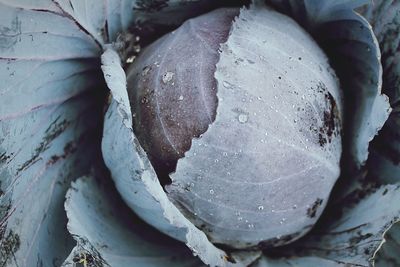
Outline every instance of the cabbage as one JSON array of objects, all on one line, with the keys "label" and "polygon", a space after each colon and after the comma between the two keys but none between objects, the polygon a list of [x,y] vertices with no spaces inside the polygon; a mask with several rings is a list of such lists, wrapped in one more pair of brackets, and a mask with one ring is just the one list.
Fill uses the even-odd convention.
[{"label": "cabbage", "polygon": [[[3,81],[0,92],[0,266],[72,266],[79,263],[85,266],[200,266],[204,264],[214,266],[335,266],[346,265],[368,266],[375,262],[387,267],[399,261],[395,249],[398,244],[399,194],[397,152],[398,54],[399,4],[394,1],[378,1],[374,6],[363,0],[284,1],[276,0],[265,1],[269,7],[284,15],[268,12],[291,23],[269,30],[260,13],[266,7],[259,1],[242,8],[226,42],[222,47],[215,75],[218,87],[218,111],[237,103],[227,100],[243,92],[236,87],[249,70],[229,51],[233,47],[252,60],[242,49],[250,38],[256,43],[265,35],[275,42],[280,41],[274,35],[278,29],[286,34],[298,31],[307,32],[317,44],[310,44],[315,48],[302,52],[312,57],[325,54],[340,83],[340,93],[336,94],[335,102],[343,95],[342,146],[340,176],[333,189],[320,190],[325,201],[311,202],[310,213],[320,217],[311,230],[299,239],[274,231],[272,239],[260,231],[260,239],[270,241],[260,245],[253,237],[257,235],[257,227],[269,230],[266,225],[259,224],[253,228],[252,249],[231,249],[243,239],[239,233],[235,242],[221,242],[207,231],[199,228],[195,217],[186,211],[170,193],[188,195],[182,188],[191,178],[180,171],[192,172],[206,164],[206,160],[191,162],[192,156],[180,158],[172,186],[164,188],[135,129],[127,87],[126,70],[140,60],[140,51],[152,40],[177,27],[186,20],[223,6],[241,7],[241,3],[228,3],[203,0],[189,1],[112,0],[108,1],[76,0],[3,0],[0,4],[0,74]],[[260,212],[268,210],[267,203],[251,203],[250,192],[230,196],[237,204],[250,203]],[[235,122],[239,128],[252,123],[254,114],[237,114]],[[202,138],[212,135],[224,115],[217,113],[216,119],[203,134]],[[200,139],[196,139],[188,153],[198,153]],[[227,76],[233,70],[232,63],[244,68],[236,75]],[[204,189],[204,193],[214,190],[214,197],[226,187]],[[246,83],[257,84],[269,79],[263,76]],[[285,61],[275,60],[276,68],[285,68]],[[371,22],[372,26],[360,15],[354,12],[355,7]],[[293,20],[303,28],[298,30],[288,26],[294,24]],[[217,181],[211,179],[203,183],[208,186]],[[261,53],[262,46],[249,52]],[[291,136],[281,131],[281,139]],[[292,217],[284,222],[289,224],[295,221]],[[287,233],[295,231],[282,226]],[[276,101],[280,110],[284,105]],[[336,181],[331,177],[330,186]],[[292,183],[284,188],[297,185]]]}]

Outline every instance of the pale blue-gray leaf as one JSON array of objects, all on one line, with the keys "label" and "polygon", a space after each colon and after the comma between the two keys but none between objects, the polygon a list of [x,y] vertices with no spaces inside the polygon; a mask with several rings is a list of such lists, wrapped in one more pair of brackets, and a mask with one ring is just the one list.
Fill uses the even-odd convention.
[{"label": "pale blue-gray leaf", "polygon": [[385,1],[379,0],[368,6],[364,13],[371,23],[380,45],[382,52],[383,78],[383,92],[389,96],[393,111],[381,132],[372,145],[371,150],[371,155],[368,162],[369,172],[370,177],[385,183],[395,183],[400,181],[400,141],[399,137],[400,133],[400,53],[399,49],[400,41],[400,2],[393,0]]},{"label": "pale blue-gray leaf", "polygon": [[265,0],[279,10],[292,16],[310,32],[328,55],[334,68],[340,79],[345,99],[345,118],[343,152],[344,173],[349,173],[353,177],[366,162],[368,155],[368,147],[369,143],[381,128],[391,112],[387,97],[381,94],[382,78],[382,67],[380,61],[380,49],[370,26],[366,20],[352,10],[357,7],[369,1],[363,0],[354,1],[350,0],[333,1],[329,0],[318,1],[314,0],[288,1],[277,0]]},{"label": "pale blue-gray leaf", "polygon": [[144,220],[166,234],[184,242],[203,262],[212,266],[225,266],[229,264],[227,255],[221,250],[215,247],[207,238],[204,233],[195,227],[169,200],[162,188],[147,156],[141,147],[133,132],[131,124],[126,123],[132,118],[126,89],[126,81],[118,80],[123,77],[121,63],[118,59],[117,53],[108,49],[102,56],[104,75],[113,97],[112,101],[105,116],[102,146],[103,157],[115,183],[117,189],[128,206],[133,210]]},{"label": "pale blue-gray leaf", "polygon": [[84,262],[97,266],[124,267],[132,266],[155,267],[170,266],[185,267],[205,266],[198,258],[192,256],[189,249],[185,245],[163,235],[155,229],[150,227],[133,215],[132,211],[123,203],[114,187],[108,181],[106,176],[100,176],[96,178],[90,177],[83,177],[74,182],[67,194],[65,205],[68,218],[68,229],[78,244],[62,266],[73,266],[79,261],[85,266]]},{"label": "pale blue-gray leaf", "polygon": [[[400,203],[400,186],[390,185],[386,185],[379,188],[364,185],[364,187],[354,191],[341,200],[333,203],[334,209],[322,219],[313,231],[283,252],[286,256],[294,255],[306,257],[315,256],[345,264],[352,266],[371,266],[374,262],[376,254],[384,241],[384,234],[392,225],[400,220],[400,207],[394,203]],[[315,266],[324,266],[322,263]]]},{"label": "pale blue-gray leaf", "polygon": [[70,19],[62,15],[58,7],[51,1],[3,1],[0,5],[0,103],[0,266],[45,266],[60,265],[69,252],[72,244],[65,229],[66,218],[63,208],[64,196],[71,180],[87,172],[92,159],[91,154],[98,152],[98,136],[95,132],[101,122],[101,100],[95,95],[101,95],[100,91],[104,80],[101,75],[98,57],[101,48]]},{"label": "pale blue-gray leaf", "polygon": [[392,226],[390,230],[385,234],[385,243],[384,243],[376,256],[376,260],[375,265],[377,267],[396,267],[400,266],[400,252],[399,254],[400,248],[400,223],[396,223],[396,224]]},{"label": "pale blue-gray leaf", "polygon": [[336,261],[314,256],[296,257],[296,256],[284,258],[273,259],[266,256],[264,256],[250,267],[323,267],[346,267],[345,263],[341,263]]},{"label": "pale blue-gray leaf", "polygon": [[54,1],[62,11],[70,16],[90,35],[100,44],[104,44],[116,41],[118,34],[126,31],[132,23],[134,18],[133,11],[134,6],[137,0],[115,0],[109,1],[87,0],[56,0]]},{"label": "pale blue-gray leaf", "polygon": [[340,174],[341,138],[342,99],[336,77],[329,67],[328,59],[312,38],[293,20],[264,6],[254,6],[248,9],[243,9],[233,25],[228,41],[222,46],[216,72],[218,104],[216,119],[200,137],[192,140],[191,148],[178,162],[175,173],[171,174],[172,184],[166,187],[168,195],[185,216],[206,233],[213,242],[224,244],[237,248],[251,247],[260,243],[269,246],[280,246],[299,238],[308,232],[319,217],[327,203],[332,188]]},{"label": "pale blue-gray leaf", "polygon": [[133,9],[135,22],[141,25],[156,25],[164,27],[167,26],[177,26],[187,19],[198,15],[221,5],[218,1],[208,0],[171,0],[167,1],[163,0],[162,1],[144,0],[136,0]]}]

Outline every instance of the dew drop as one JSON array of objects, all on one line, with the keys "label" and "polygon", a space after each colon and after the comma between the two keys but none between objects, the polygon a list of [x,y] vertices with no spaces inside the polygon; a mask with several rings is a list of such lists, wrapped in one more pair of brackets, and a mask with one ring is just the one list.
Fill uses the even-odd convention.
[{"label": "dew drop", "polygon": [[142,76],[146,76],[150,70],[150,67],[145,67],[142,72],[141,74]]},{"label": "dew drop", "polygon": [[244,114],[239,114],[238,119],[239,122],[242,123],[246,123],[248,120],[248,115]]},{"label": "dew drop", "polygon": [[253,229],[254,228],[254,224],[248,224],[248,228]]},{"label": "dew drop", "polygon": [[133,63],[133,62],[136,58],[136,56],[130,56],[132,57],[128,57],[126,60],[126,63],[131,64],[129,63]]},{"label": "dew drop", "polygon": [[223,81],[223,86],[228,89],[232,89],[233,87],[234,86],[230,83],[226,81]]},{"label": "dew drop", "polygon": [[178,99],[179,101],[183,101],[184,98],[181,94]]},{"label": "dew drop", "polygon": [[214,190],[212,189],[210,189],[209,192],[212,196],[214,194]]},{"label": "dew drop", "polygon": [[261,210],[259,211],[264,210],[264,206],[260,205],[259,207],[258,205],[258,210]]},{"label": "dew drop", "polygon": [[[166,84],[172,80],[175,74],[172,72],[167,72],[162,76],[162,80],[164,84]],[[183,100],[183,97],[182,98]]]}]

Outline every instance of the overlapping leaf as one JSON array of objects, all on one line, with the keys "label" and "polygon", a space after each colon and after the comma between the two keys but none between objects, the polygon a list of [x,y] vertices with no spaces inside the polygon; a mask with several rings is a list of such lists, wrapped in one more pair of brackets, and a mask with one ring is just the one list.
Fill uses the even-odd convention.
[{"label": "overlapping leaf", "polygon": [[191,254],[189,249],[185,245],[160,234],[157,230],[146,225],[136,217],[132,215],[132,211],[123,203],[114,187],[110,183],[104,175],[96,178],[90,177],[79,178],[68,192],[65,206],[69,220],[68,229],[78,244],[63,266],[72,266],[79,262],[96,266],[109,266],[113,267],[136,266],[173,266],[185,267],[205,266],[202,262]]},{"label": "overlapping leaf", "polygon": [[379,0],[368,6],[368,8],[363,12],[371,22],[374,31],[377,36],[382,52],[383,78],[383,92],[389,96],[393,111],[380,134],[373,143],[371,149],[371,155],[369,159],[369,173],[370,177],[384,183],[396,183],[400,181],[400,53],[399,49],[400,41],[400,2],[391,0],[387,1]]},{"label": "overlapping leaf", "polygon": [[340,79],[345,98],[345,117],[343,165],[343,171],[351,176],[358,175],[360,169],[368,158],[368,147],[369,143],[381,128],[391,112],[387,97],[381,94],[382,78],[382,67],[380,61],[380,51],[371,27],[365,19],[352,10],[357,7],[369,1],[363,0],[353,1],[349,0],[335,1],[330,0],[320,1],[309,0],[295,1],[267,0],[266,2],[271,4],[281,11],[293,17],[309,31],[319,43],[328,55],[335,70]]},{"label": "overlapping leaf", "polygon": [[376,256],[376,262],[375,266],[380,267],[395,267],[400,266],[400,253],[399,255],[400,247],[400,223],[398,223],[391,227],[391,228],[385,235],[385,243],[384,243]]},{"label": "overlapping leaf", "polygon": [[65,193],[71,180],[86,172],[91,162],[91,155],[96,149],[96,131],[101,121],[101,100],[98,96],[103,82],[97,58],[101,49],[75,22],[64,16],[57,6],[51,1],[0,1],[0,78],[2,82],[0,89],[0,246],[0,266],[43,266],[60,265],[71,248],[71,240],[65,228],[66,218],[63,206]]},{"label": "overlapping leaf", "polygon": [[[319,217],[327,202],[330,192],[340,173],[341,138],[339,133],[341,117],[343,113],[342,99],[336,77],[330,70],[328,59],[312,38],[293,20],[264,6],[255,6],[248,9],[243,9],[233,24],[228,41],[222,46],[215,76],[218,83],[217,97],[219,101],[215,120],[201,137],[193,139],[190,150],[178,162],[176,170],[171,176],[172,184],[166,187],[169,197],[186,216],[208,235],[213,242],[225,244],[237,248],[243,248],[263,244],[270,246],[279,246],[299,238],[308,232]],[[328,131],[326,124],[334,124]],[[205,60],[199,64],[208,64]]]},{"label": "overlapping leaf", "polygon": [[[134,135],[131,124],[132,118],[126,87],[126,78],[117,53],[112,50],[107,50],[102,57],[103,69],[106,81],[113,96],[112,102],[105,116],[102,148],[104,160],[112,175],[117,189],[128,206],[133,210],[143,219],[163,232],[179,240],[184,241],[194,254],[198,255],[205,263],[214,266],[223,266],[228,263],[226,254],[208,241],[206,235],[189,222],[169,200],[162,188],[154,171],[145,153]],[[121,82],[120,78],[125,78],[125,82]]]}]

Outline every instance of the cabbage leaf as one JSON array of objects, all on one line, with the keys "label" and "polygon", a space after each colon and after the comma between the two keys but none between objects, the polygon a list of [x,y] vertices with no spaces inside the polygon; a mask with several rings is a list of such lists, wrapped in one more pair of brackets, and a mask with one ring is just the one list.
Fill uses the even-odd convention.
[{"label": "cabbage leaf", "polygon": [[[133,132],[132,125],[132,118],[126,86],[126,78],[117,52],[109,48],[102,56],[104,76],[113,98],[105,116],[104,129],[102,144],[103,157],[106,165],[110,171],[117,189],[129,207],[144,220],[163,232],[179,240],[184,241],[194,254],[198,255],[205,263],[214,266],[223,266],[227,264],[228,256],[222,251],[209,242],[205,234],[198,229],[170,202],[161,185],[156,174]],[[120,81],[122,76],[125,81]]]},{"label": "cabbage leaf", "polygon": [[380,134],[374,141],[371,148],[371,155],[368,162],[369,177],[372,179],[382,183],[398,183],[400,180],[400,112],[400,52],[398,48],[400,44],[400,2],[391,0],[385,1],[379,0],[368,6],[363,12],[372,25],[380,45],[382,52],[383,76],[383,92],[389,96],[393,111]]},{"label": "cabbage leaf", "polygon": [[0,78],[2,82],[0,89],[0,243],[0,266],[43,266],[60,265],[73,245],[65,228],[66,218],[63,206],[65,193],[71,180],[87,172],[91,162],[91,153],[98,153],[99,137],[98,131],[101,123],[101,103],[103,83],[98,57],[101,49],[74,21],[64,16],[56,4],[51,1],[9,1],[0,2]]},{"label": "cabbage leaf", "polygon": [[132,211],[125,205],[103,170],[97,177],[83,177],[74,182],[68,192],[65,205],[68,218],[68,229],[78,244],[62,266],[73,266],[79,262],[91,266],[110,266],[114,267],[143,266],[161,266],[205,266],[202,262],[191,254],[189,249],[183,244],[160,234],[156,229],[150,227],[133,215]]}]

